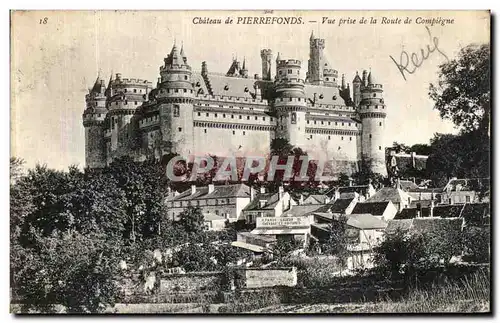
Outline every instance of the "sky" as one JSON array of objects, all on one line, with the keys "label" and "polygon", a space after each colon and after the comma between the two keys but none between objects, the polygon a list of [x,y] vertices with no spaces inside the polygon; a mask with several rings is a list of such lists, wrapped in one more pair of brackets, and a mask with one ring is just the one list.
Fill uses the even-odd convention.
[{"label": "sky", "polygon": [[[371,70],[378,83],[383,83],[387,117],[386,145],[390,146],[394,140],[407,144],[428,143],[435,133],[457,133],[452,123],[441,119],[428,95],[429,84],[437,82],[439,65],[456,56],[460,49],[472,43],[488,43],[490,39],[489,13],[484,11],[277,11],[268,15],[262,11],[29,11],[14,12],[11,21],[11,156],[23,158],[29,168],[39,163],[62,170],[73,164],[83,167],[85,163],[85,145],[82,115],[85,108],[85,95],[93,84],[99,72],[107,80],[111,73],[121,73],[122,77],[148,79],[155,84],[164,58],[170,51],[174,42],[183,43],[190,64],[194,70],[200,70],[202,61],[206,61],[210,72],[226,73],[233,57],[244,58],[250,75],[261,74],[260,49],[271,48],[274,54],[280,52],[281,59],[293,58],[302,60],[302,71],[305,75],[309,50],[309,37],[312,32],[326,41],[325,53],[330,64],[351,83],[356,71]],[[419,66],[413,74],[405,74],[406,81],[390,56],[399,61],[402,51],[420,54],[422,48],[427,55],[428,48],[433,49],[437,40],[439,49],[430,53],[425,61],[419,58]],[[236,24],[237,18],[246,16],[281,17],[288,16],[301,17],[304,23],[291,25]],[[227,16],[233,18],[234,24],[192,24],[195,17],[226,20]],[[453,19],[453,23],[429,25],[415,23],[417,17]],[[382,17],[391,18],[412,19],[410,24],[382,24]],[[378,19],[376,24],[359,24],[361,17]],[[337,25],[340,18],[356,19],[356,23]],[[335,20],[335,24],[321,24],[324,17]],[[430,27],[431,39],[425,26]]]}]

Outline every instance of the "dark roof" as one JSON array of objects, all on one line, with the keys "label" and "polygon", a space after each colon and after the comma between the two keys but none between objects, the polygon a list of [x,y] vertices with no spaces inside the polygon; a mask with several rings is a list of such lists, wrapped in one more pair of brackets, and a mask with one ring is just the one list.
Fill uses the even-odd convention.
[{"label": "dark roof", "polygon": [[473,178],[471,179],[451,179],[443,189],[443,191],[451,190],[452,191],[456,191],[458,187],[458,189],[463,191],[474,190],[478,190],[481,188],[486,189],[484,188],[489,189],[490,183],[490,179],[488,178]]},{"label": "dark roof", "polygon": [[465,204],[444,205],[435,207],[432,214],[436,217],[459,217],[461,213],[461,215],[465,220],[466,224],[476,225],[480,225],[488,223],[491,215],[490,203],[470,203],[463,205]]},{"label": "dark roof", "polygon": [[360,193],[364,194],[369,188],[369,185],[357,185],[353,186],[348,186],[338,187],[337,190],[340,194],[345,193]]},{"label": "dark roof", "polygon": [[371,197],[365,202],[383,202],[390,201],[394,203],[401,203],[402,201],[406,202],[408,199],[409,195],[405,192],[400,189],[398,189],[391,187],[384,187],[378,191]]},{"label": "dark roof", "polygon": [[283,216],[304,216],[316,211],[324,205],[316,204],[305,204],[303,205],[294,205],[288,210],[281,215]]},{"label": "dark roof", "polygon": [[[418,209],[416,208],[405,208],[395,216],[394,219],[410,219],[417,218],[418,213]],[[430,208],[423,208],[422,207],[420,216],[423,217],[429,217],[430,215]]]},{"label": "dark roof", "polygon": [[352,212],[352,214],[361,214],[366,213],[377,216],[381,216],[387,208],[390,202],[388,201],[386,202],[367,202],[357,203]]},{"label": "dark roof", "polygon": [[410,205],[411,208],[417,208],[420,203],[420,205],[423,208],[431,207],[429,206],[432,204],[432,200],[415,200],[411,202]]},{"label": "dark roof", "polygon": [[[279,201],[279,193],[266,193],[262,194],[262,193],[257,195],[255,199],[248,204],[243,210],[245,211],[258,210],[270,210],[274,209],[276,205]],[[260,201],[262,200],[266,200],[265,206],[261,207],[260,205]]]},{"label": "dark roof", "polygon": [[250,197],[250,187],[244,184],[233,184],[229,185],[218,185],[214,186],[214,191],[208,195],[208,187],[197,187],[195,194],[191,194],[191,188],[181,193],[177,196],[170,198],[169,201],[195,200],[198,199],[224,198],[237,197]]},{"label": "dark roof", "polygon": [[352,202],[354,198],[342,199],[344,198],[340,198],[336,200],[331,204],[327,204],[322,207],[324,208],[321,208],[321,212],[325,212],[340,213],[344,214],[346,210]]}]

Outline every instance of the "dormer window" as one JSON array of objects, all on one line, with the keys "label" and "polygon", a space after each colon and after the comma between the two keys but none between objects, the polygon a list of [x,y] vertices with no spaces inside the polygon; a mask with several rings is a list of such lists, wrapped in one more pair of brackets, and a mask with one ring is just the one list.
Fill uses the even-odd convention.
[{"label": "dormer window", "polygon": [[323,99],[324,98],[323,94],[320,94],[319,99]]},{"label": "dormer window", "polygon": [[334,100],[338,99],[337,98],[335,94],[332,98]]},{"label": "dormer window", "polygon": [[248,87],[245,87],[244,92],[249,92],[249,91]]},{"label": "dormer window", "polygon": [[229,86],[227,85],[225,85],[224,90],[227,90],[225,91],[229,90]]}]

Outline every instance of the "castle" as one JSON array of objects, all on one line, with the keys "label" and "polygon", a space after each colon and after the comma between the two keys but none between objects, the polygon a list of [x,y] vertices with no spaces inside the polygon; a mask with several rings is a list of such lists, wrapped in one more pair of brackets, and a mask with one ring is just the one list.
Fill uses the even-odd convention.
[{"label": "castle", "polygon": [[193,71],[183,47],[179,48],[175,43],[160,69],[160,75],[155,88],[148,80],[123,78],[120,73],[111,76],[108,84],[99,76],[85,98],[86,106],[84,114],[86,165],[90,168],[102,168],[118,156],[128,155],[139,161],[149,158],[159,158],[165,154],[177,153],[183,156],[201,156],[209,154],[219,156],[269,156],[271,141],[276,138],[286,138],[291,145],[302,148],[315,159],[332,161],[336,171],[350,174],[358,169],[362,159],[369,159],[373,171],[386,175],[384,138],[386,111],[383,96],[383,86],[376,82],[372,72],[363,71],[361,78],[357,72],[352,82],[352,98],[350,85],[342,74],[339,86],[338,71],[331,66],[324,54],[325,40],[311,35],[309,42],[310,52],[305,80],[300,75],[302,61],[294,59],[281,59],[279,52],[275,61],[275,74],[273,78],[273,52],[269,49],[261,49],[262,75],[250,76],[245,62],[233,59],[227,72],[223,74],[209,72],[207,62],[202,63],[201,72]]}]

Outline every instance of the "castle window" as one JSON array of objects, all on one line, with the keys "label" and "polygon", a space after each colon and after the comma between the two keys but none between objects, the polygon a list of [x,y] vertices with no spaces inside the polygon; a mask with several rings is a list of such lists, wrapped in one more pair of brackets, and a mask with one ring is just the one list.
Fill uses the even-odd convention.
[{"label": "castle window", "polygon": [[311,123],[309,122],[311,121],[307,120],[307,124]]},{"label": "castle window", "polygon": [[344,126],[344,123],[342,121],[342,126]]},{"label": "castle window", "polygon": [[196,114],[199,116],[201,116],[201,113],[199,112]]},{"label": "castle window", "polygon": [[335,122],[336,127],[338,124],[338,122]]},{"label": "castle window", "polygon": [[250,120],[250,116],[247,116],[247,120]]},{"label": "castle window", "polygon": [[206,117],[209,117],[209,113],[206,113]]},{"label": "castle window", "polygon": [[381,148],[383,147],[379,146],[379,150],[381,150]]},{"label": "castle window", "polygon": [[372,138],[372,134],[370,134],[369,136],[370,140]]},{"label": "castle window", "polygon": [[332,139],[331,138],[330,134],[328,137],[328,140]]},{"label": "castle window", "polygon": [[279,75],[282,75],[282,71],[280,69],[278,72]]},{"label": "castle window", "polygon": [[326,81],[329,81],[329,78],[327,76]]},{"label": "castle window", "polygon": [[223,114],[223,118],[227,117],[226,116],[226,114]]},{"label": "castle window", "polygon": [[124,93],[127,93],[127,89],[124,89]]},{"label": "castle window", "polygon": [[132,90],[135,92],[133,93],[137,93],[137,89]]},{"label": "castle window", "polygon": [[273,122],[274,119],[271,117],[270,121]]},{"label": "castle window", "polygon": [[183,89],[183,92],[186,93],[187,91],[187,89]]},{"label": "castle window", "polygon": [[135,101],[135,105],[139,104],[137,103],[139,102]]},{"label": "castle window", "polygon": [[314,138],[313,137],[313,135],[310,135],[310,139]]},{"label": "castle window", "polygon": [[328,125],[331,125],[331,122],[329,120]]},{"label": "castle window", "polygon": [[239,119],[242,119],[242,117],[243,116],[239,115]]},{"label": "castle window", "polygon": [[243,137],[245,135],[245,131],[243,131]]},{"label": "castle window", "polygon": [[342,135],[341,140],[344,140],[344,137]]},{"label": "castle window", "polygon": [[292,98],[289,98],[290,103],[292,100]]},{"label": "castle window", "polygon": [[178,93],[179,91],[179,89],[175,89],[175,93]]},{"label": "castle window", "polygon": [[322,126],[324,123],[322,120],[321,122]]},{"label": "castle window", "polygon": [[338,150],[341,150],[341,147],[339,145]]},{"label": "castle window", "polygon": [[288,71],[288,74],[292,74],[292,70],[290,68]]},{"label": "castle window", "polygon": [[382,126],[382,122],[379,122],[379,126]]},{"label": "castle window", "polygon": [[180,126],[178,129],[179,132],[182,132],[182,128]]},{"label": "castle window", "polygon": [[258,118],[259,117],[255,116],[255,120],[258,120]]},{"label": "castle window", "polygon": [[376,97],[376,93],[375,94],[374,92],[373,97]]},{"label": "castle window", "polygon": [[265,117],[263,117],[262,120],[265,121]]},{"label": "castle window", "polygon": [[296,124],[297,117],[295,112],[294,111],[291,115],[291,122],[292,124]]},{"label": "castle window", "polygon": [[235,131],[233,129],[232,134],[235,135]]},{"label": "castle window", "polygon": [[204,133],[206,134],[207,133],[207,129],[204,129]]},{"label": "castle window", "polygon": [[349,140],[352,141],[352,137],[349,137]]},{"label": "castle window", "polygon": [[124,104],[127,105],[128,105],[128,101],[126,99]]},{"label": "castle window", "polygon": [[219,105],[219,107],[223,108],[223,105]]},{"label": "castle window", "polygon": [[186,74],[184,77],[185,80],[188,80],[188,76]]},{"label": "castle window", "polygon": [[215,118],[217,118],[217,113],[214,114]]},{"label": "castle window", "polygon": [[231,115],[231,118],[234,119],[234,115]]},{"label": "castle window", "polygon": [[317,124],[316,120],[315,119],[314,124]]}]

